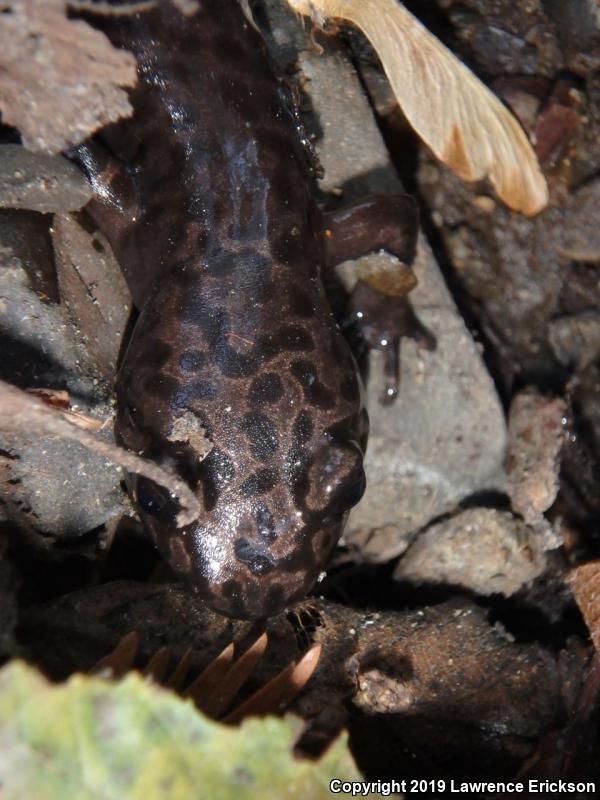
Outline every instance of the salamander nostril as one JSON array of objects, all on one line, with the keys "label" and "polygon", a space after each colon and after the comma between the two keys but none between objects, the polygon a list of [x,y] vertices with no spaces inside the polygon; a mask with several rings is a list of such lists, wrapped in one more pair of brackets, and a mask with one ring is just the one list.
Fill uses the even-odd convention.
[{"label": "salamander nostril", "polygon": [[234,545],[234,552],[237,560],[246,565],[253,575],[260,576],[272,571],[276,566],[276,562],[270,554],[264,550],[260,550],[245,539],[238,539]]}]

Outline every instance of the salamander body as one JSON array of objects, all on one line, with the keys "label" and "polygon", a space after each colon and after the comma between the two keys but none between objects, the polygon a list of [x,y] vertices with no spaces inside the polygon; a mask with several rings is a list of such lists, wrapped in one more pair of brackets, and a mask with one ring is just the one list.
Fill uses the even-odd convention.
[{"label": "salamander body", "polygon": [[[260,618],[276,613],[311,589],[338,539],[349,508],[359,500],[364,489],[363,454],[368,424],[354,359],[333,318],[321,281],[323,254],[317,232],[318,216],[310,194],[307,161],[286,92],[271,70],[261,39],[235,0],[202,0],[196,13],[186,17],[167,1],[154,9],[102,23],[112,42],[133,51],[138,61],[139,86],[131,93],[134,117],[107,130],[101,140],[126,168],[123,174],[97,167],[93,147],[79,154],[99,192],[93,213],[105,230],[131,284],[140,313],[117,380],[117,438],[123,445],[180,473],[198,493],[205,512],[197,522],[179,530],[174,523],[178,505],[162,488],[138,476],[131,477],[131,490],[143,523],[168,561],[214,609],[236,617]],[[204,461],[197,456],[204,433],[213,447]]]}]

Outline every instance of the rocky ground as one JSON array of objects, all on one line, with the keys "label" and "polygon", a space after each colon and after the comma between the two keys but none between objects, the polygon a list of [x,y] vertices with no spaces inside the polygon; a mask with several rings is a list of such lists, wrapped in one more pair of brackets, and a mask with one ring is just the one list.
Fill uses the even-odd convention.
[{"label": "rocky ground", "polygon": [[[507,780],[515,776],[597,779],[600,607],[600,67],[599,13],[593,0],[424,0],[406,4],[512,108],[534,143],[550,189],[551,204],[531,220],[503,207],[486,184],[463,184],[418,144],[395,104],[373,53],[361,37],[345,29],[335,39],[318,32],[312,36],[278,0],[253,3],[274,59],[302,88],[302,108],[324,175],[319,182],[321,203],[404,188],[418,197],[423,225],[415,268],[419,283],[411,296],[419,317],[436,336],[436,351],[423,351],[412,340],[403,343],[399,400],[389,407],[381,404],[382,366],[375,352],[365,370],[371,429],[367,462],[368,491],[353,513],[326,577],[300,607],[267,622],[270,644],[253,680],[258,687],[315,643],[323,645],[316,673],[291,708],[310,721],[303,747],[317,753],[343,726],[349,729],[358,766],[371,778],[447,777]],[[234,639],[242,647],[260,632],[210,612],[170,576],[144,537],[122,487],[122,472],[106,454],[93,453],[76,441],[7,431],[1,434],[0,655],[39,664],[53,679],[89,668],[134,629],[140,637],[139,663],[166,644],[176,657],[192,646],[198,670]],[[98,438],[110,443],[113,413],[112,384],[132,301],[105,239],[82,212],[91,189],[76,168],[59,154],[61,112],[50,129],[5,107],[0,151],[0,378],[86,420]],[[105,92],[106,110],[90,115],[110,120],[111,102],[122,110],[122,89]],[[64,108],[63,129],[71,130],[68,90],[56,91],[55,109]],[[110,81],[127,86],[129,63],[110,63]],[[340,282],[349,287],[363,266],[355,262],[341,265]],[[53,24],[73,24],[55,17],[39,33],[51,57]],[[27,19],[13,10],[15,30],[26,36]],[[11,97],[0,73],[0,98]]]}]

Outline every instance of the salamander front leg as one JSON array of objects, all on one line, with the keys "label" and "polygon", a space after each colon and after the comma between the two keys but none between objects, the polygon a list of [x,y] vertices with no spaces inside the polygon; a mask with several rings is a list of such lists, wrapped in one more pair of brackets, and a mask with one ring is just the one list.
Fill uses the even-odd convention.
[{"label": "salamander front leg", "polygon": [[80,166],[90,182],[94,191],[93,200],[88,204],[87,209],[99,226],[111,230],[115,225],[119,230],[135,221],[140,212],[136,186],[125,165],[101,143],[94,139],[84,143],[67,151],[66,155]]},{"label": "salamander front leg", "polygon": [[386,380],[384,391],[380,401],[384,404],[392,404],[398,395],[401,338],[406,337],[411,338],[428,351],[436,348],[436,338],[421,322],[415,313],[410,300],[405,296],[395,296],[387,295],[370,285],[367,281],[359,280],[354,289],[349,300],[347,326],[353,325],[357,327],[362,340],[368,348],[382,351],[384,355],[384,372]]},{"label": "salamander front leg", "polygon": [[396,195],[374,195],[347,206],[322,214],[324,229],[327,266],[332,267],[347,260],[353,260],[370,253],[384,250],[406,263],[411,263],[415,257],[419,223],[418,207],[414,198],[409,195],[400,194]]},{"label": "salamander front leg", "polygon": [[397,258],[399,263],[365,267],[351,295],[348,305],[348,316],[344,327],[355,327],[368,348],[382,350],[385,355],[384,365],[386,384],[381,403],[392,404],[398,393],[400,344],[402,337],[412,338],[429,351],[435,349],[436,343],[435,337],[419,320],[407,295],[416,286],[417,280],[410,266],[415,257],[418,232],[418,208],[413,198],[407,195],[377,195],[350,206],[323,214],[325,226],[324,237],[327,268],[331,268],[340,262],[383,250]]}]

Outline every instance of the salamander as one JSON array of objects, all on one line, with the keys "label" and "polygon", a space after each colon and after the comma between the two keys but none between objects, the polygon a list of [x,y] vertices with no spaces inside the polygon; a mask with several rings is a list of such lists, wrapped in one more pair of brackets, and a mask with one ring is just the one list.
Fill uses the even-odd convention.
[{"label": "salamander", "polygon": [[[130,490],[142,520],[164,557],[215,610],[238,618],[262,618],[276,613],[306,594],[316,581],[340,535],[349,509],[361,498],[365,485],[363,461],[368,425],[356,363],[331,311],[321,277],[335,262],[384,247],[408,263],[415,254],[416,206],[408,196],[372,197],[339,212],[322,215],[313,199],[310,164],[289,89],[273,72],[260,33],[250,24],[237,0],[203,0],[190,16],[163,0],[151,9],[98,22],[114,44],[132,50],[138,62],[138,86],[131,93],[134,118],[113,125],[72,154],[87,172],[97,194],[88,209],[108,237],[130,283],[139,315],[117,377],[117,441],[183,476],[201,499],[203,510],[200,520],[179,530],[174,523],[179,506],[165,490],[145,478],[130,475]],[[373,340],[389,346],[398,334],[385,332]],[[212,448],[204,460],[198,456],[203,435]]]}]

